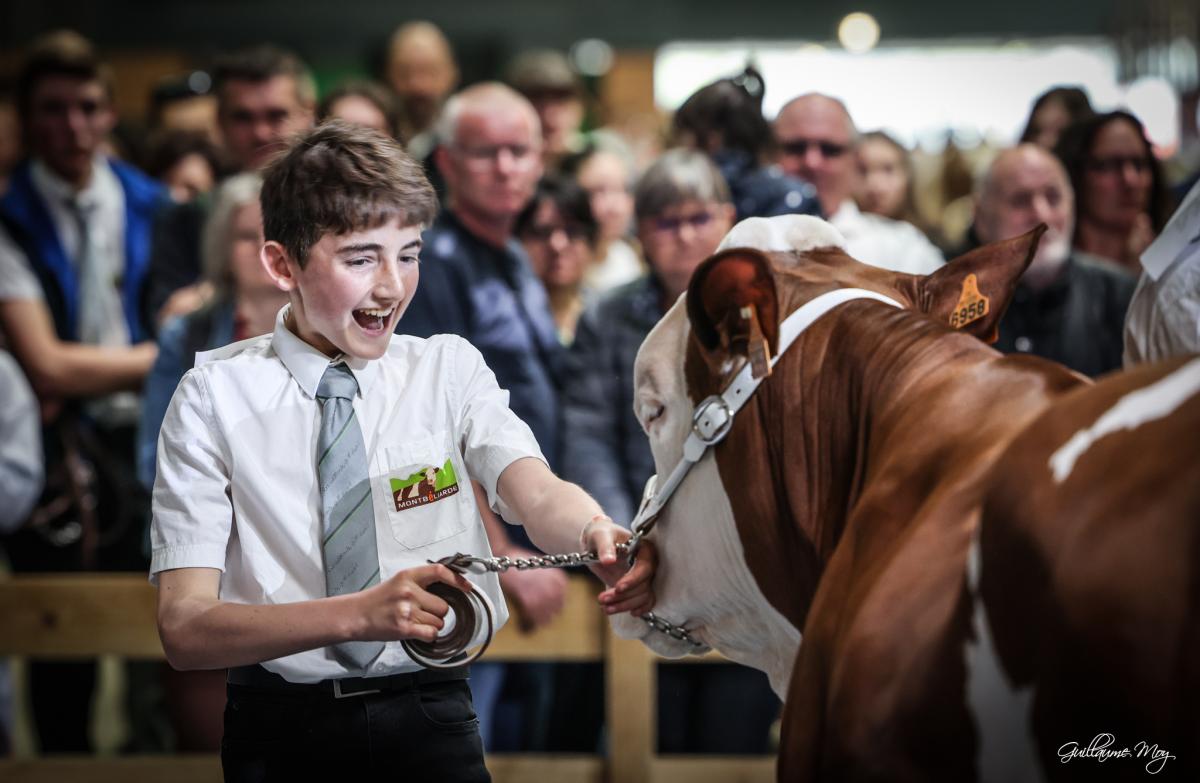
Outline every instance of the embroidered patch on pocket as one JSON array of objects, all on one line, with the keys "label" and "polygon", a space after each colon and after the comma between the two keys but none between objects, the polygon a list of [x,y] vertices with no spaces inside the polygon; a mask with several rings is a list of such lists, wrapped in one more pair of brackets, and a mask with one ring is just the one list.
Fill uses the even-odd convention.
[{"label": "embroidered patch on pocket", "polygon": [[428,466],[406,478],[390,478],[390,485],[396,511],[402,511],[433,503],[458,493],[459,487],[451,460],[447,459],[442,467]]}]

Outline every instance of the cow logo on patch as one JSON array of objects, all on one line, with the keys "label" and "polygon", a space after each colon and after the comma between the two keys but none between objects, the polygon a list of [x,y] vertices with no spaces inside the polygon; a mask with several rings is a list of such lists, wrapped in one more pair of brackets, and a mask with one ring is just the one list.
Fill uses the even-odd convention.
[{"label": "cow logo on patch", "polygon": [[985,296],[979,291],[977,278],[975,274],[968,274],[964,280],[961,295],[955,307],[950,316],[949,323],[953,328],[959,329],[986,316],[989,311],[989,298]]},{"label": "cow logo on patch", "polygon": [[448,458],[442,467],[429,466],[403,479],[394,477],[389,480],[396,511],[402,511],[434,503],[459,492],[458,482],[451,462]]}]

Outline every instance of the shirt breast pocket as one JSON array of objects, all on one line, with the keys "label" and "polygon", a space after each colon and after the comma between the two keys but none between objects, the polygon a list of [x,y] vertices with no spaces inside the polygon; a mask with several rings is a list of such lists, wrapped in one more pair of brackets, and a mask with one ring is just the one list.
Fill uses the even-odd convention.
[{"label": "shirt breast pocket", "polygon": [[417,549],[457,535],[467,529],[471,518],[470,503],[465,493],[471,492],[469,480],[462,468],[452,441],[445,431],[428,436],[384,447],[381,454],[380,476],[391,529],[396,540],[406,548]]}]

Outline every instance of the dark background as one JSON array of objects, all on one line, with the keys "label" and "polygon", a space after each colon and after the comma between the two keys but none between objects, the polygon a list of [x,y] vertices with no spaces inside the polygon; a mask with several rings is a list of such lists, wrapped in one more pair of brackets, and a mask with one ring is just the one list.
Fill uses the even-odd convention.
[{"label": "dark background", "polygon": [[96,42],[103,49],[166,49],[184,52],[201,61],[216,50],[268,40],[292,47],[319,71],[367,70],[376,63],[389,33],[401,22],[426,18],[441,27],[453,42],[467,80],[493,74],[515,51],[531,46],[566,47],[582,38],[601,38],[617,49],[649,50],[670,40],[728,40],[734,38],[833,41],[839,19],[853,11],[867,11],[880,22],[884,42],[957,38],[1011,38],[1088,35],[1120,35],[1126,13],[1116,0],[1069,0],[976,3],[957,0],[876,0],[867,2],[784,0],[455,0],[438,3],[375,2],[368,0],[320,2],[289,0],[129,0],[0,0],[0,49],[17,49],[41,32],[68,25]]}]

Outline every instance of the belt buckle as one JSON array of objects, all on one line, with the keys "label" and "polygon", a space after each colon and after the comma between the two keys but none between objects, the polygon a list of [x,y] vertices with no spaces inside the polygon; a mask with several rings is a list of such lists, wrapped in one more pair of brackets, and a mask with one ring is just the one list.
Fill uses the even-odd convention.
[{"label": "belt buckle", "polygon": [[381,689],[366,690],[347,692],[342,692],[342,679],[333,679],[333,690],[335,699],[340,699],[371,694],[381,693]]}]

